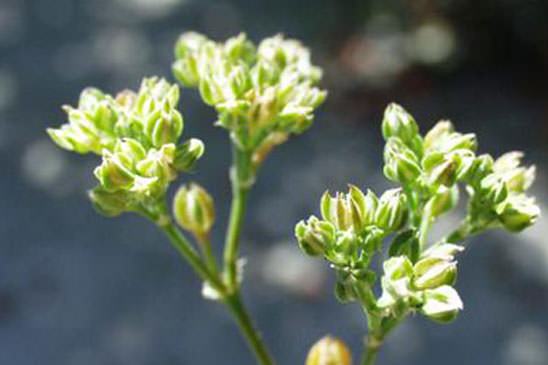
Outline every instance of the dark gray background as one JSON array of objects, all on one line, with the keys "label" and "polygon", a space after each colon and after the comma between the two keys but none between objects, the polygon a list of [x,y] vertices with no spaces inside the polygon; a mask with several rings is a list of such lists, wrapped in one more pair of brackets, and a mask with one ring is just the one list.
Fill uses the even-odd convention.
[{"label": "dark gray background", "polygon": [[[243,295],[280,364],[302,364],[308,347],[327,332],[345,339],[357,355],[365,328],[364,319],[356,306],[340,306],[332,296],[332,274],[325,263],[303,257],[291,237],[295,222],[317,211],[319,198],[324,189],[344,189],[347,182],[379,191],[389,186],[381,177],[382,141],[379,128],[383,107],[395,99],[413,112],[424,131],[440,118],[451,118],[460,130],[477,132],[481,150],[497,154],[516,148],[527,152],[527,161],[539,165],[539,178],[533,189],[542,207],[546,207],[548,120],[548,10],[544,0],[464,1],[315,0],[311,1],[87,0],[0,0],[0,291],[0,365],[218,364],[253,364],[253,360],[223,307],[200,299],[200,284],[155,228],[134,215],[108,220],[96,214],[85,197],[85,190],[93,185],[92,167],[98,163],[94,156],[77,156],[58,149],[45,137],[44,128],[65,122],[61,104],[74,104],[81,89],[92,84],[109,92],[138,87],[141,76],[159,75],[171,78],[172,45],[180,31],[197,30],[220,40],[245,30],[254,41],[279,32],[301,39],[312,48],[314,61],[327,71],[323,84],[331,93],[311,130],[275,151],[268,159],[250,199],[251,204],[243,236],[243,253],[248,259]],[[466,306],[461,317],[451,326],[432,325],[423,318],[413,318],[395,332],[381,354],[379,364],[471,364],[548,365],[548,223],[542,218],[537,226],[516,237],[502,232],[485,234],[469,243],[472,248],[461,257],[458,288]],[[185,117],[185,136],[203,138],[208,149],[195,176],[183,176],[181,181],[198,180],[215,196],[219,217],[213,240],[221,241],[229,203],[227,171],[229,144],[225,131],[213,127],[214,112],[200,101],[196,91],[183,91],[181,109]],[[456,221],[454,216],[445,219],[439,232]]]}]

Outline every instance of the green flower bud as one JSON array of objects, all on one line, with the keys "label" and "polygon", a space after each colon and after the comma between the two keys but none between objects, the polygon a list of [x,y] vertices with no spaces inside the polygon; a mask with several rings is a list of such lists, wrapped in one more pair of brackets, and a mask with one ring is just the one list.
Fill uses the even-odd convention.
[{"label": "green flower bud", "polygon": [[131,167],[135,167],[138,162],[142,160],[146,157],[146,152],[143,146],[137,141],[133,139],[129,138],[124,138],[117,141],[115,148],[115,153],[122,154],[128,158],[131,162]]},{"label": "green flower bud", "polygon": [[452,133],[449,138],[445,141],[443,146],[443,150],[447,152],[454,151],[459,149],[463,149],[473,151],[477,151],[477,139],[475,134],[471,133],[468,134]]},{"label": "green flower bud", "polygon": [[475,134],[462,134],[454,131],[453,125],[448,121],[440,121],[426,134],[424,141],[424,146],[425,150],[442,152],[446,153],[461,149],[468,150],[474,152],[477,148],[477,140]]},{"label": "green flower bud", "polygon": [[99,131],[109,134],[113,132],[114,126],[118,118],[118,113],[114,106],[112,98],[96,88],[86,88],[81,92],[78,105],[78,110],[82,111],[85,115]]},{"label": "green flower bud", "polygon": [[279,78],[280,74],[280,69],[274,63],[264,60],[259,60],[251,72],[254,83],[260,89],[265,87],[270,86],[276,82]]},{"label": "green flower bud", "polygon": [[60,147],[64,149],[82,154],[92,152],[100,155],[102,148],[97,138],[93,135],[85,133],[80,129],[68,124],[64,124],[60,129],[48,128],[47,132],[51,139]]},{"label": "green flower bud", "polygon": [[512,151],[504,154],[495,161],[493,167],[494,171],[501,173],[513,170],[521,166],[521,161],[524,156],[523,152],[517,151]]},{"label": "green flower bud", "polygon": [[335,263],[339,263],[346,264],[350,258],[357,258],[358,250],[359,245],[360,247],[360,240],[355,234],[350,231],[343,231],[338,234],[336,238],[335,243],[332,250],[327,254],[329,260]]},{"label": "green flower bud", "polygon": [[453,285],[455,282],[457,274],[457,263],[453,261],[449,261],[444,258],[432,256],[431,257],[427,257],[420,260],[414,265],[414,278],[413,283],[416,288],[421,289],[433,289],[443,285]]},{"label": "green flower bud", "polygon": [[385,163],[384,170],[385,176],[390,180],[399,182],[403,184],[407,184],[415,182],[418,177],[421,173],[419,162],[414,152],[409,148],[398,138],[394,137],[390,137],[385,147],[384,156]]},{"label": "green flower bud", "polygon": [[332,198],[327,190],[322,197],[320,205],[323,218],[332,223],[338,230],[351,230],[357,233],[361,233],[366,226],[372,224],[377,204],[377,199],[374,194],[370,191],[365,195],[356,186],[350,185],[348,194],[338,193]]},{"label": "green flower bud", "polygon": [[416,153],[422,154],[423,143],[419,133],[419,128],[412,115],[407,112],[404,108],[397,104],[391,102],[385,110],[382,125],[382,134],[387,141],[392,137],[397,137]]},{"label": "green flower bud", "polygon": [[496,160],[493,166],[493,170],[506,181],[506,184],[509,191],[514,192],[524,192],[531,186],[534,181],[536,173],[536,167],[532,166],[528,168],[520,166],[524,154],[518,151],[514,151],[505,154]]},{"label": "green flower bud", "polygon": [[448,188],[442,185],[434,195],[427,203],[425,207],[425,211],[429,212],[432,217],[438,217],[450,211],[458,204],[459,198],[459,189],[457,185]]},{"label": "green flower bud", "polygon": [[101,187],[96,187],[88,192],[89,197],[95,209],[101,214],[110,217],[118,216],[124,211],[131,209],[130,198],[126,191],[122,191],[110,192]]},{"label": "green flower bud", "polygon": [[320,256],[325,254],[326,249],[334,245],[335,239],[335,227],[330,223],[325,221],[321,221],[313,215],[306,221],[300,221],[295,228],[295,233],[300,247],[305,254],[312,256]]},{"label": "green flower bud", "polygon": [[319,341],[310,349],[306,361],[306,365],[351,365],[352,363],[351,353],[343,342],[330,336],[326,336]]},{"label": "green flower bud", "polygon": [[199,90],[203,101],[207,104],[213,106],[222,102],[225,100],[221,86],[217,82],[211,75],[205,75],[201,79],[199,85]]},{"label": "green flower bud", "polygon": [[179,172],[184,171],[190,171],[194,167],[195,163],[203,154],[205,150],[205,146],[201,140],[194,138],[192,138],[187,141],[177,146],[175,151],[175,155],[173,163],[173,167]]},{"label": "green flower bud", "polygon": [[184,229],[198,236],[203,236],[208,235],[215,220],[215,215],[214,204],[212,199],[205,189],[192,182],[189,186],[181,186],[175,194],[173,205],[173,210],[177,223]]},{"label": "green flower bud", "polygon": [[426,156],[423,162],[427,176],[426,181],[431,190],[435,192],[440,185],[448,187],[452,186],[457,181],[457,173],[459,166],[458,162],[450,156],[441,154],[437,152]]},{"label": "green flower bud", "polygon": [[177,110],[172,110],[169,112],[163,112],[157,116],[155,115],[148,119],[146,127],[147,134],[155,147],[160,147],[165,144],[176,142],[180,136],[183,130],[183,120],[181,115]]},{"label": "green flower bud", "polygon": [[241,97],[244,93],[248,91],[252,85],[249,70],[246,65],[240,64],[240,65],[233,67],[228,77],[228,82],[232,92],[235,97],[237,98]]},{"label": "green flower bud", "polygon": [[165,144],[159,149],[155,149],[153,148],[149,150],[145,158],[137,163],[136,168],[140,174],[146,177],[156,177],[162,184],[166,184],[176,178],[176,172],[172,164],[174,160],[176,148],[174,144]]},{"label": "green flower bud", "polygon": [[382,295],[378,302],[379,307],[385,307],[392,306],[397,300],[407,298],[412,295],[411,282],[413,271],[413,265],[407,256],[399,256],[395,257],[391,257],[383,263],[384,274],[381,280],[383,291]]},{"label": "green flower bud", "polygon": [[424,291],[423,298],[424,303],[421,308],[421,312],[435,322],[448,323],[454,320],[458,315],[459,311],[463,309],[463,304],[456,290],[450,286],[445,285],[434,289]]},{"label": "green flower bud", "polygon": [[494,163],[493,159],[490,155],[484,154],[477,157],[474,161],[470,169],[466,173],[459,177],[459,181],[465,181],[465,182],[474,186],[478,186],[485,177],[493,172],[493,167]]},{"label": "green flower bud", "polygon": [[424,146],[425,150],[436,149],[440,142],[445,140],[446,136],[454,132],[454,128],[451,122],[447,120],[441,120],[427,133],[424,139]]},{"label": "green flower bud", "polygon": [[506,229],[511,232],[519,232],[534,224],[540,216],[540,209],[536,204],[534,198],[530,198],[523,194],[511,194],[506,201],[499,205],[496,209],[499,219]]},{"label": "green flower bud", "polygon": [[136,176],[127,168],[129,162],[123,154],[112,154],[107,151],[104,152],[102,164],[95,169],[94,173],[101,185],[106,191],[113,192],[119,190],[125,190],[130,189],[134,182]]},{"label": "green flower bud", "polygon": [[480,194],[489,205],[494,205],[498,204],[502,202],[507,198],[508,194],[508,190],[506,185],[504,181],[501,177],[496,174],[490,174],[481,181],[480,186]]},{"label": "green flower bud", "polygon": [[176,58],[182,58],[188,55],[199,51],[204,44],[208,41],[207,37],[199,33],[190,31],[192,32],[184,32],[178,39],[176,43],[174,52]]},{"label": "green flower bud", "polygon": [[375,222],[378,227],[387,231],[397,231],[403,227],[407,219],[408,213],[405,195],[402,193],[401,189],[392,189],[386,191],[380,198],[375,216]]},{"label": "green flower bud", "polygon": [[249,64],[255,60],[256,54],[255,46],[247,38],[246,33],[240,33],[238,36],[230,38],[225,42],[224,46],[224,50],[227,56],[230,61],[236,63],[242,61]]}]

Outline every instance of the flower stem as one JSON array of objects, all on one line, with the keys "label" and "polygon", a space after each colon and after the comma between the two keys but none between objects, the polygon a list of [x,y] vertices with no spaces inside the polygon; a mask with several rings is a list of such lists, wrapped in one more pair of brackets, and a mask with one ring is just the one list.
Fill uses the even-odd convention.
[{"label": "flower stem", "polygon": [[366,343],[366,351],[362,359],[361,365],[371,365],[375,364],[379,350],[382,345],[382,339],[377,338],[374,336],[368,336]]},{"label": "flower stem", "polygon": [[167,235],[172,245],[191,266],[201,279],[210,283],[215,289],[221,293],[225,293],[227,289],[218,275],[204,264],[196,250],[192,247],[185,237],[174,224],[171,220],[170,222],[160,227]]},{"label": "flower stem", "polygon": [[214,271],[204,264],[199,255],[173,223],[170,222],[161,226],[161,228],[169,238],[172,244],[182,256],[191,266],[201,279],[210,283],[221,295],[225,297],[224,302],[230,310],[249,346],[255,355],[259,364],[264,365],[272,365],[273,361],[270,356],[263,341],[254,327],[245,307],[241,301],[238,290],[227,295],[227,289],[216,271]]},{"label": "flower stem", "polygon": [[237,272],[237,262],[238,258],[240,234],[246,209],[248,195],[249,189],[253,179],[251,169],[251,157],[250,153],[241,150],[234,146],[233,152],[234,156],[234,164],[231,172],[232,192],[232,199],[229,222],[224,250],[224,266],[227,277],[226,277],[229,288],[233,289],[238,287]]},{"label": "flower stem", "polygon": [[225,299],[225,303],[230,309],[232,314],[237,322],[241,332],[247,340],[248,346],[252,349],[259,364],[264,365],[270,365],[274,364],[273,360],[268,352],[267,348],[258,332],[255,328],[250,317],[247,312],[242,302],[238,290]]},{"label": "flower stem", "polygon": [[208,235],[196,235],[196,239],[198,242],[204,258],[206,262],[208,268],[213,272],[218,275],[218,269],[214,253],[212,249],[211,243],[210,239]]}]

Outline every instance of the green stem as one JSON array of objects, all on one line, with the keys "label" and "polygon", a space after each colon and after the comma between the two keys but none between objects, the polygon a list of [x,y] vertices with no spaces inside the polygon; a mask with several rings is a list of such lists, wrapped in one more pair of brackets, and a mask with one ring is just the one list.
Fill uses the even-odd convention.
[{"label": "green stem", "polygon": [[381,342],[376,342],[376,340],[370,340],[368,336],[368,339],[366,345],[366,350],[365,354],[362,359],[361,364],[364,365],[374,365],[377,358],[378,352],[382,344],[382,340]]},{"label": "green stem", "polygon": [[230,308],[231,312],[235,318],[242,333],[247,341],[248,345],[253,351],[258,363],[262,365],[270,365],[274,364],[273,360],[268,352],[267,348],[260,335],[256,329],[242,302],[238,290],[225,299],[225,303]]},{"label": "green stem", "polygon": [[262,340],[254,326],[246,309],[241,301],[238,290],[227,296],[227,290],[217,273],[205,265],[196,251],[192,247],[183,235],[173,223],[170,221],[159,227],[165,232],[173,246],[174,246],[184,259],[186,259],[193,269],[203,280],[208,282],[225,297],[224,302],[229,308],[242,333],[256,357],[259,364],[264,365],[272,365],[273,361],[268,353],[266,346]]},{"label": "green stem", "polygon": [[172,245],[191,266],[201,279],[210,283],[214,289],[218,291],[223,295],[226,291],[225,286],[218,275],[204,264],[199,255],[179,230],[171,221],[168,222],[160,227],[168,237]]},{"label": "green stem", "polygon": [[486,229],[489,228],[489,224],[481,225],[476,225],[468,219],[466,219],[460,224],[458,228],[453,231],[445,238],[445,242],[452,243],[456,243],[467,239],[471,237],[480,233]]},{"label": "green stem", "polygon": [[234,289],[238,287],[237,272],[237,265],[240,235],[247,204],[248,193],[253,181],[251,166],[251,154],[234,147],[234,164],[231,172],[232,192],[233,196],[231,206],[229,222],[224,250],[224,266],[226,273],[229,288]]},{"label": "green stem", "polygon": [[211,243],[210,239],[208,235],[196,235],[196,239],[202,252],[202,254],[206,262],[208,268],[214,273],[218,274],[218,269],[214,253],[212,249]]}]

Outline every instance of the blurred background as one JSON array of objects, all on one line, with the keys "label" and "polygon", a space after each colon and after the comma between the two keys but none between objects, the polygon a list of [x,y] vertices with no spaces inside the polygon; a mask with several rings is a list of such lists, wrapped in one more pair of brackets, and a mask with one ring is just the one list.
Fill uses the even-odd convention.
[{"label": "blurred background", "polygon": [[[130,214],[110,220],[95,214],[84,193],[94,184],[92,170],[97,163],[95,156],[77,156],[58,149],[47,138],[43,129],[66,121],[60,105],[76,103],[81,88],[95,86],[112,93],[123,88],[137,88],[142,75],[162,75],[171,80],[172,44],[183,30],[198,30],[220,41],[243,30],[255,41],[279,32],[302,40],[311,47],[314,61],[326,70],[323,85],[330,93],[311,130],[276,150],[267,160],[251,198],[243,239],[243,253],[248,259],[243,295],[280,364],[302,364],[309,346],[326,333],[343,338],[357,355],[366,324],[357,306],[339,306],[332,294],[333,275],[325,263],[302,256],[292,236],[295,222],[317,211],[320,195],[326,189],[345,189],[348,182],[379,191],[389,186],[381,175],[382,145],[380,122],[385,104],[396,100],[413,113],[424,131],[441,118],[451,118],[461,132],[477,132],[481,151],[498,155],[510,149],[525,150],[528,162],[538,164],[538,179],[533,189],[545,213],[548,200],[548,3],[543,0],[317,0],[313,1],[199,0],[0,0],[0,303],[0,365],[215,364],[254,364],[224,307],[200,299],[200,284],[155,227]],[[461,257],[458,287],[466,307],[456,323],[442,327],[417,316],[394,332],[381,354],[379,364],[469,364],[548,365],[548,221],[543,217],[537,225],[517,237],[501,232],[483,234],[469,243],[472,248]],[[216,113],[203,104],[195,91],[184,90],[182,100],[186,137],[200,137],[208,147],[197,174],[182,178],[197,180],[211,191],[217,201],[219,217],[213,241],[221,240],[229,204],[229,144],[225,131],[212,126]],[[455,217],[444,219],[441,230],[454,223]]]}]

